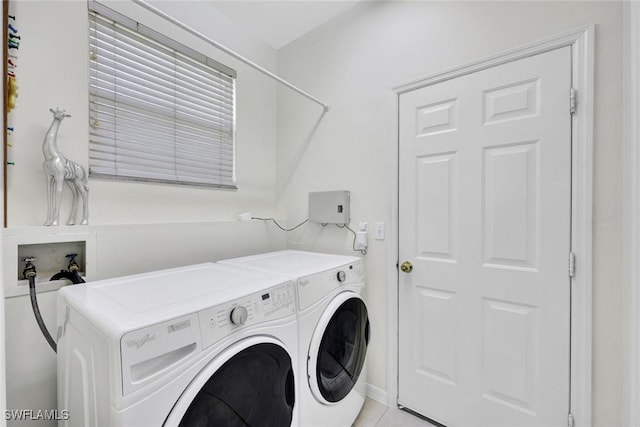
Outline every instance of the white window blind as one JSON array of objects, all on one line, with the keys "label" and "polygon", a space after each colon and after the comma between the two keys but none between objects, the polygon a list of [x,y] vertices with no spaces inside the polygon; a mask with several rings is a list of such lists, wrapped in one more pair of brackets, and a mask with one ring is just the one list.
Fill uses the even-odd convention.
[{"label": "white window blind", "polygon": [[235,188],[235,71],[180,44],[95,2],[89,2],[90,40],[90,139],[89,156],[90,176],[194,185]]}]

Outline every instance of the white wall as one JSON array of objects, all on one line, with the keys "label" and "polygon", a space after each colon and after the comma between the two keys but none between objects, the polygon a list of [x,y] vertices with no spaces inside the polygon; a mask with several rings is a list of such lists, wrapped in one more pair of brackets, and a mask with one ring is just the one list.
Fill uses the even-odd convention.
[{"label": "white wall", "polygon": [[[58,136],[59,147],[66,156],[86,166],[88,161],[88,31],[86,2],[78,1],[20,1],[13,6],[21,36],[17,73],[19,86],[18,107],[9,115],[9,122],[15,129],[12,138],[13,146],[9,151],[9,160],[16,164],[8,170],[8,213],[9,227],[35,226],[44,224],[46,204],[41,146],[44,136],[52,120],[51,107],[64,108],[73,116],[62,123]],[[272,215],[275,203],[274,187],[275,183],[275,83],[198,39],[174,27],[131,2],[115,1],[107,5],[200,51],[237,70],[237,166],[237,191],[216,190],[178,186],[98,180],[92,179],[90,183],[90,224],[110,224],[212,221],[233,219],[240,209],[260,210],[262,215]],[[175,2],[158,2],[160,6],[169,13],[217,39],[229,40],[232,48],[242,49],[269,68],[275,66],[275,51],[236,28],[216,24],[224,18],[216,19],[215,10],[202,2],[189,2],[189,8]],[[60,223],[66,223],[70,206],[70,196],[66,194]]]},{"label": "white wall", "polygon": [[[258,216],[274,216],[276,209],[275,183],[276,87],[274,82],[129,1],[109,1],[107,5],[237,70],[237,191],[90,179],[90,226],[42,228],[46,213],[46,204],[41,145],[52,118],[49,108],[63,107],[73,116],[62,123],[58,136],[59,147],[69,158],[87,167],[88,160],[88,35],[87,6],[85,1],[11,1],[11,14],[16,16],[16,25],[21,36],[17,73],[19,88],[17,108],[9,114],[9,124],[15,127],[7,159],[16,163],[8,170],[8,228],[2,235],[45,235],[52,232],[88,231],[96,233],[96,279],[105,278],[285,248],[284,234],[276,231],[273,225],[260,222],[236,222],[238,212],[251,211]],[[37,328],[27,296],[5,299],[7,390],[8,409],[50,409],[56,407],[55,379],[55,358]],[[216,40],[270,69],[276,67],[276,52],[203,2],[164,1],[153,4]],[[40,307],[50,329],[55,327],[55,293],[49,292],[40,295]],[[70,198],[66,193],[60,223],[65,224],[69,212]]]},{"label": "white wall", "polygon": [[625,172],[623,180],[624,192],[623,210],[624,214],[624,279],[627,284],[626,291],[623,295],[625,327],[623,331],[623,350],[624,367],[623,382],[623,426],[640,427],[640,407],[637,402],[640,397],[640,225],[640,139],[638,117],[640,110],[640,56],[640,4],[636,2],[625,2],[623,11],[625,28],[624,65],[624,114],[625,126],[624,145]]},{"label": "white wall", "polygon": [[[278,92],[278,145],[277,149],[279,209],[288,219],[306,216],[306,192],[318,190],[347,189],[352,191],[352,223],[384,221],[388,224],[391,218],[389,178],[393,166],[387,161],[394,144],[393,124],[394,106],[391,88],[400,84],[587,24],[596,24],[593,270],[593,426],[617,426],[621,424],[622,344],[621,298],[623,285],[621,273],[621,224],[622,6],[617,2],[365,2],[280,50],[278,56],[278,69],[281,74],[329,104],[331,109],[314,129],[320,113],[316,107],[283,89]],[[386,378],[387,353],[395,350],[387,347],[387,242],[370,240],[370,249],[366,256],[367,296],[372,324],[372,341],[369,356],[369,382],[380,390],[386,390],[390,379]],[[311,226],[291,235],[291,247],[352,253],[350,236],[343,230]]]}]

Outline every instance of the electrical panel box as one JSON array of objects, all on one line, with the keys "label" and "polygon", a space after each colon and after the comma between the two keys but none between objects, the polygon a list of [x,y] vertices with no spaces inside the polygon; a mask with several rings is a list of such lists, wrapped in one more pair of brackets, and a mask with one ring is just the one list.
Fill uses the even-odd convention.
[{"label": "electrical panel box", "polygon": [[309,214],[310,222],[325,224],[348,224],[350,221],[350,192],[345,190],[338,191],[314,192],[309,192]]}]

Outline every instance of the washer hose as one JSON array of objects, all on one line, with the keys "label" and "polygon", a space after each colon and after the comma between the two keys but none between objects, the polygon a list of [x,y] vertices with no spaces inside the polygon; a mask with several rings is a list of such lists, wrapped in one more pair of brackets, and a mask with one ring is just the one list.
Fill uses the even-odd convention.
[{"label": "washer hose", "polygon": [[65,279],[70,281],[74,284],[86,283],[85,280],[75,271],[61,270],[60,272],[53,275],[50,279],[50,281]]},{"label": "washer hose", "polygon": [[48,331],[40,312],[38,305],[36,292],[35,285],[35,279],[36,275],[35,270],[26,273],[25,275],[29,282],[29,290],[31,303],[35,318],[41,331],[48,343],[52,347],[53,351],[57,353],[57,345]]},{"label": "washer hose", "polygon": [[75,284],[85,283],[85,280],[81,277],[79,273],[80,267],[76,260],[77,254],[75,253],[71,253],[64,256],[69,260],[69,264],[66,270],[62,270],[51,277],[50,281],[64,279],[68,280]]}]

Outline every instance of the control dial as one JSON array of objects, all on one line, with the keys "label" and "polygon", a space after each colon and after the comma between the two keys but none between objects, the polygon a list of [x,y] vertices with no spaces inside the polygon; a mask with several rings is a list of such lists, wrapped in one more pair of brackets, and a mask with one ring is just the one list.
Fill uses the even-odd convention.
[{"label": "control dial", "polygon": [[341,270],[337,272],[337,278],[338,282],[344,282],[346,279],[346,272]]},{"label": "control dial", "polygon": [[230,320],[233,325],[243,325],[246,321],[248,316],[248,312],[246,308],[243,306],[236,306],[231,310],[230,315]]}]

